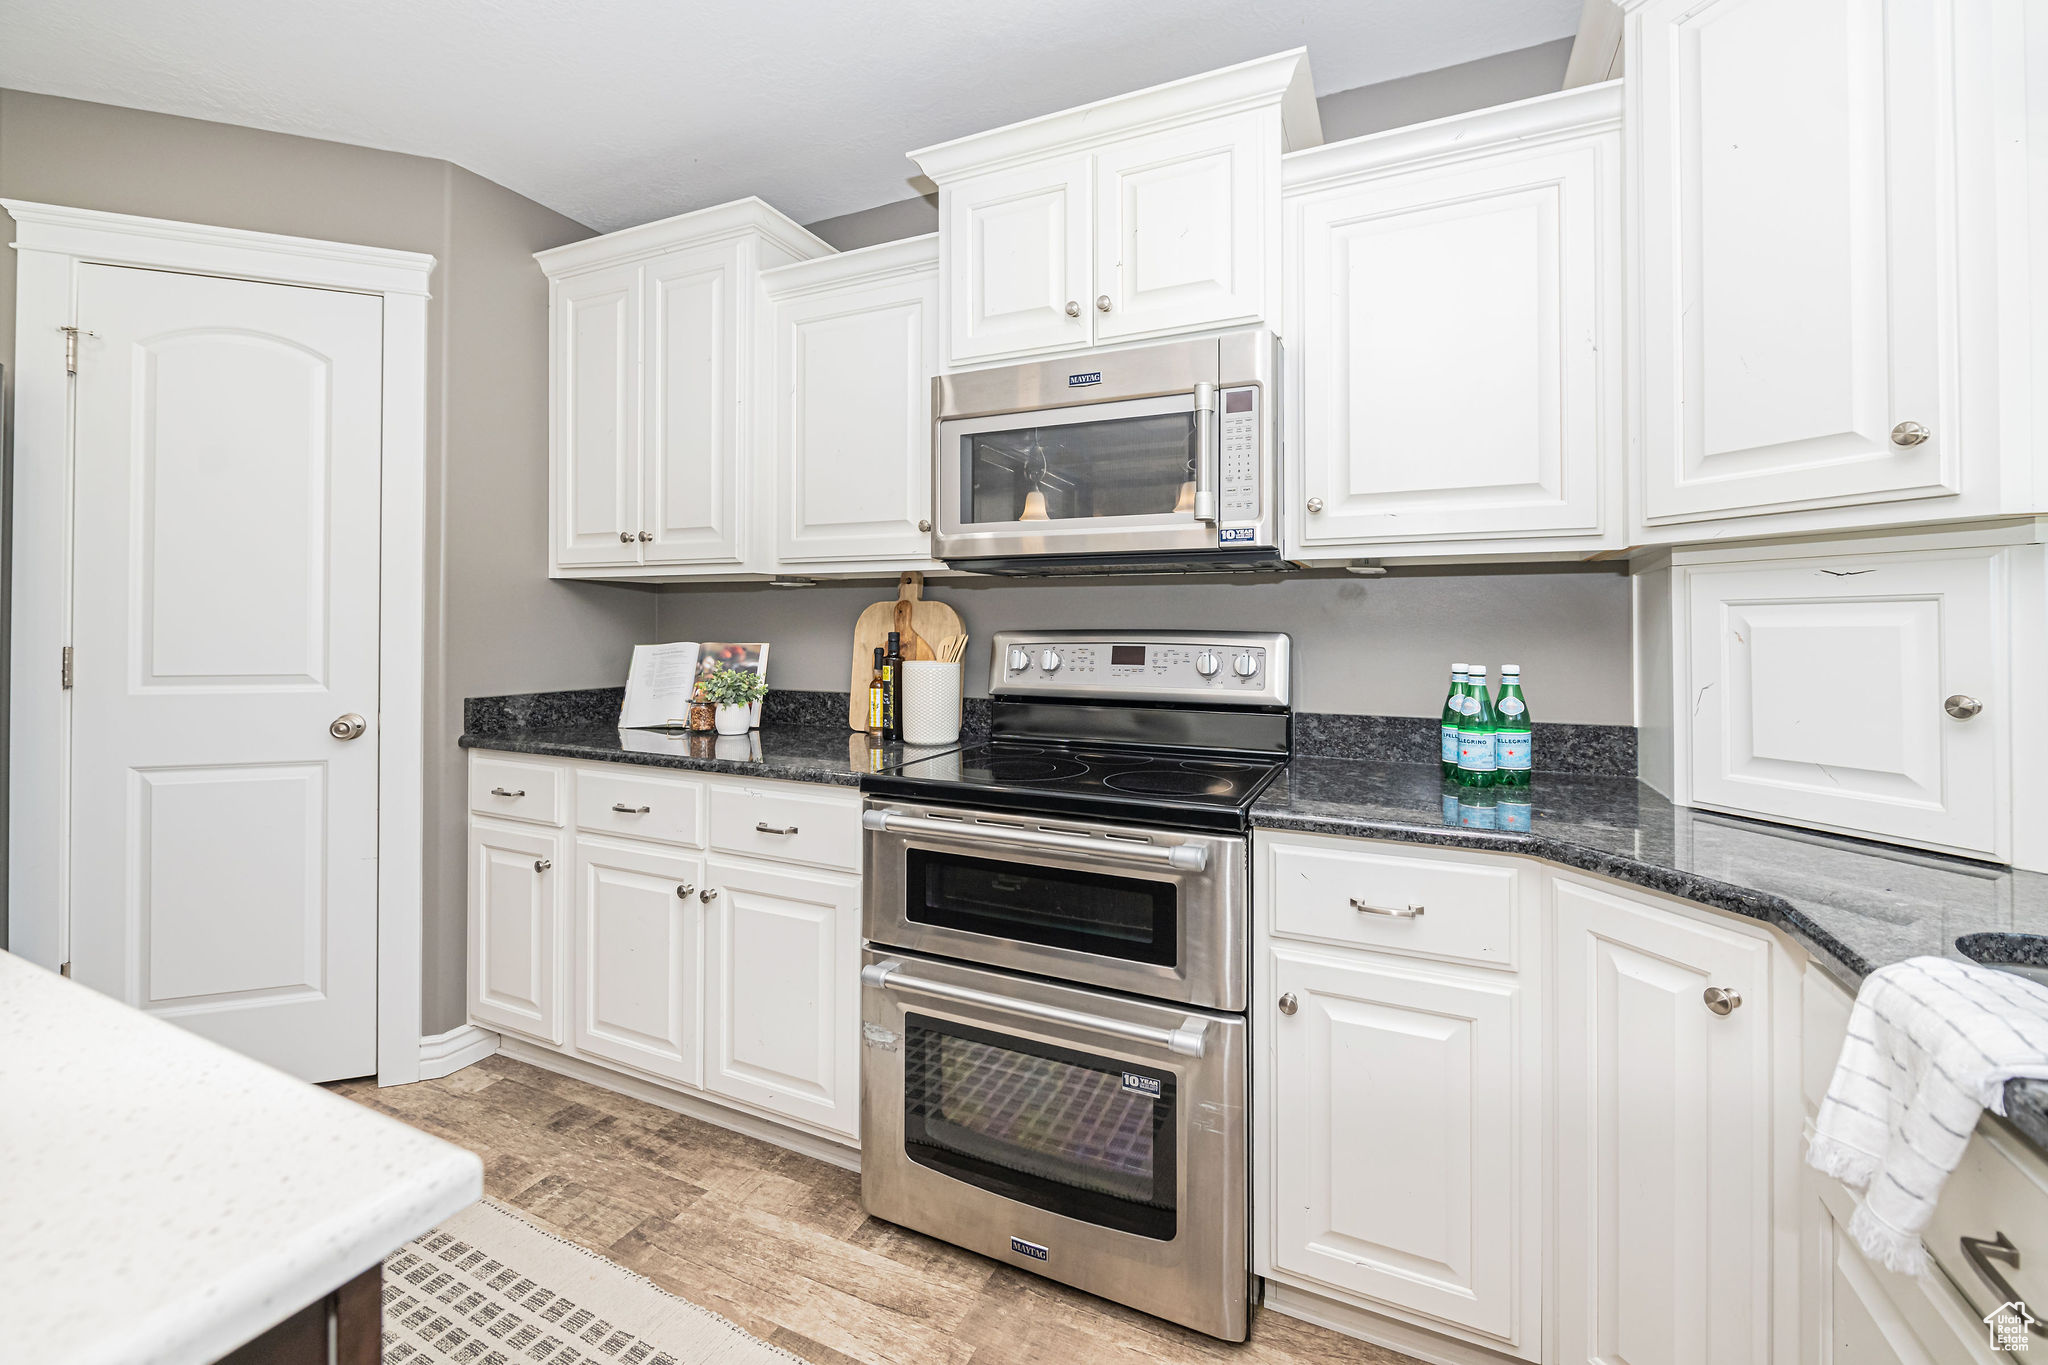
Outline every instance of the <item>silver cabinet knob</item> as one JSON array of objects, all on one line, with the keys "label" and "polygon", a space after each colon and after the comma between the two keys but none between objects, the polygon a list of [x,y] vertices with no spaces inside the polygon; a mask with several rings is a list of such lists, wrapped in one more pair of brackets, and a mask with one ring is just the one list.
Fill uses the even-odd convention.
[{"label": "silver cabinet knob", "polygon": [[931,531],[931,522],[927,519],[920,519],[917,524],[917,529],[921,532],[927,533]]},{"label": "silver cabinet knob", "polygon": [[621,543],[630,544],[634,542],[634,533],[627,531],[620,531],[618,535]]},{"label": "silver cabinet knob", "polygon": [[684,883],[678,885],[676,893],[679,899],[687,899],[695,893],[696,888],[692,884]]},{"label": "silver cabinet knob", "polygon": [[534,866],[536,873],[544,872],[553,866],[551,860],[546,858],[535,859]]},{"label": "silver cabinet knob", "polygon": [[1709,1010],[1719,1016],[1726,1016],[1730,1014],[1742,1004],[1742,996],[1736,991],[1719,987],[1708,987],[1703,992],[1703,1000]]},{"label": "silver cabinet knob", "polygon": [[1069,301],[1065,306],[1065,314],[1071,318],[1077,318],[1081,316],[1082,310],[1081,306],[1078,301]]},{"label": "silver cabinet knob", "polygon": [[1111,311],[1112,303],[1110,296],[1105,294],[1097,296],[1096,305],[1097,310],[1103,313],[1107,313]]},{"label": "silver cabinet knob", "polygon": [[1312,497],[1307,500],[1306,506],[1309,513],[1314,514],[1320,513],[1324,507],[1324,503],[1322,499],[1318,497]]},{"label": "silver cabinet knob", "polygon": [[1905,421],[1895,426],[1890,433],[1890,438],[1893,443],[1901,447],[1911,447],[1923,443],[1931,438],[1931,431],[1919,422]]},{"label": "silver cabinet knob", "polygon": [[1297,1012],[1298,1004],[1296,996],[1290,992],[1280,996],[1277,1002],[1277,1007],[1283,1015],[1292,1016]]},{"label": "silver cabinet knob", "polygon": [[643,531],[637,533],[637,540],[644,543],[651,542],[655,539],[650,531]]},{"label": "silver cabinet knob", "polygon": [[358,738],[366,732],[366,720],[358,713],[346,713],[330,723],[329,732],[332,737],[339,740],[348,741]]},{"label": "silver cabinet knob", "polygon": [[1983,705],[1977,698],[1963,694],[1954,694],[1944,700],[1944,709],[1949,716],[1959,720],[1967,720],[1981,713]]},{"label": "silver cabinet knob", "polygon": [[717,898],[719,894],[718,889],[707,887],[698,893],[701,901],[705,903],[709,903]]}]

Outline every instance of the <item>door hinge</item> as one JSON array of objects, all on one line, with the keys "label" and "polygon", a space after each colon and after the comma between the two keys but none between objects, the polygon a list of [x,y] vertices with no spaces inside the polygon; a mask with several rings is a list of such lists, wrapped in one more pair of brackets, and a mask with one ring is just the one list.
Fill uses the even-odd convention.
[{"label": "door hinge", "polygon": [[71,324],[57,328],[65,335],[65,365],[67,375],[76,375],[78,371],[78,344],[80,336],[97,337],[96,333]]},{"label": "door hinge", "polygon": [[63,689],[71,689],[73,685],[73,647],[69,645],[64,645],[61,652],[61,685]]}]

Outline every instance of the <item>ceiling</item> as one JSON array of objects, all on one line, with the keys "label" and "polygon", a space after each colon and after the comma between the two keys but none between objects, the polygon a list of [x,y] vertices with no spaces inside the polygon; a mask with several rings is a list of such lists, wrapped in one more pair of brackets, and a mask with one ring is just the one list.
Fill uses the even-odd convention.
[{"label": "ceiling", "polygon": [[1296,46],[1307,46],[1319,96],[1565,37],[1575,31],[1581,0],[1032,0],[1029,4],[877,0],[359,0],[321,4],[275,0],[88,0],[82,3],[0,0],[0,86],[152,110],[447,159],[603,231],[755,193],[804,223],[911,196],[909,149]]}]

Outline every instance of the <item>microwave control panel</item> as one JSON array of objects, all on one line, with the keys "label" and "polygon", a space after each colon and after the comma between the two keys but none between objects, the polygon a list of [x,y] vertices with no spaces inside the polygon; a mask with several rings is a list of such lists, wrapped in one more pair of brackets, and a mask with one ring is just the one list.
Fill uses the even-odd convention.
[{"label": "microwave control panel", "polygon": [[1220,520],[1227,523],[1257,520],[1258,513],[1259,409],[1260,393],[1256,387],[1225,388],[1218,396],[1220,427],[1220,455],[1219,504]]}]

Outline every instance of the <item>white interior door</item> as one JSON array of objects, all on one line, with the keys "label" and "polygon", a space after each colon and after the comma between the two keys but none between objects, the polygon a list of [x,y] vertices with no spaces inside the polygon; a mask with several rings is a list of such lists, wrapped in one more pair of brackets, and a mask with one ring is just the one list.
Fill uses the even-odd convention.
[{"label": "white interior door", "polygon": [[[89,264],[77,270],[77,324],[99,335],[80,365],[76,385],[70,891],[74,976],[96,988],[311,1081],[376,1071],[377,800],[382,301],[375,296]],[[367,732],[352,741],[329,734],[330,722],[359,715]]]}]

